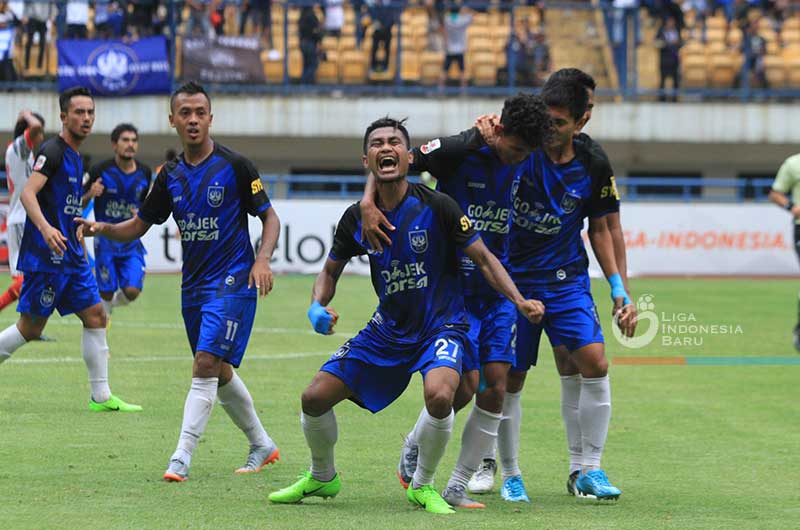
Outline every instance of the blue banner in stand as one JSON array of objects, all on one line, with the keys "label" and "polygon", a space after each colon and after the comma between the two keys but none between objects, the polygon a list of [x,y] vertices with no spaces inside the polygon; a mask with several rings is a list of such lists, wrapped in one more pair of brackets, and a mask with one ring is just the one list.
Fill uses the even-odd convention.
[{"label": "blue banner in stand", "polygon": [[59,90],[62,91],[79,85],[87,87],[95,96],[113,96],[151,94],[168,94],[171,90],[170,67],[167,52],[167,42],[163,36],[142,39],[128,43],[114,40],[58,40],[58,76]]}]

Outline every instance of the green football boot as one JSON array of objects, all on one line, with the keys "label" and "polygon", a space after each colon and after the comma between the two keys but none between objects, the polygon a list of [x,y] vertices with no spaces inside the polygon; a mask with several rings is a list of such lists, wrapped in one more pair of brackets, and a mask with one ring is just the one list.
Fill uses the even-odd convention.
[{"label": "green football boot", "polygon": [[437,514],[452,514],[456,512],[442,497],[435,489],[432,485],[425,485],[418,488],[413,488],[413,485],[409,485],[407,492],[407,498],[410,503],[424,508],[426,512]]},{"label": "green football boot", "polygon": [[340,492],[341,486],[341,481],[338,473],[334,476],[332,480],[325,482],[320,481],[313,478],[310,471],[306,471],[300,477],[298,481],[291,485],[278,491],[271,493],[267,498],[274,503],[299,503],[305,498],[315,496],[321,497],[325,499],[334,497]]},{"label": "green football boot", "polygon": [[142,411],[142,407],[138,405],[128,404],[121,399],[113,395],[111,395],[107,401],[100,403],[95,402],[94,400],[90,398],[89,407],[90,410],[96,412],[109,412],[113,411],[128,412],[137,412]]}]

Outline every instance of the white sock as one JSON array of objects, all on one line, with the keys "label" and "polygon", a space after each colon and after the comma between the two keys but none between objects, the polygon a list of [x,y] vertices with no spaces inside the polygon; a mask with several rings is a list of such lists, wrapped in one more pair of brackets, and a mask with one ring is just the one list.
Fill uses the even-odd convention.
[{"label": "white sock", "polygon": [[218,399],[223,408],[236,426],[245,433],[251,446],[266,447],[275,447],[274,442],[268,435],[257,415],[252,397],[244,383],[234,370],[233,376],[227,384],[218,387],[217,392]]},{"label": "white sock", "polygon": [[120,289],[115,292],[111,302],[112,307],[125,306],[129,305],[131,301],[127,297],[123,291]]},{"label": "white sock", "polygon": [[311,473],[313,478],[323,482],[327,482],[333,479],[336,474],[334,458],[334,447],[338,437],[338,428],[335,413],[332,409],[317,418],[301,412],[301,423],[306,440],[311,452]]},{"label": "white sock", "polygon": [[501,459],[502,471],[502,480],[521,474],[518,462],[518,456],[520,441],[520,432],[522,411],[521,404],[521,392],[514,393],[506,391],[503,406],[502,420],[498,432],[498,447]]},{"label": "white sock", "polygon": [[107,301],[101,298],[101,302],[105,311],[106,315],[109,316],[112,314],[113,306],[113,298],[112,301]]},{"label": "white sock", "polygon": [[609,378],[606,376],[601,378],[583,378],[580,398],[579,411],[580,426],[582,435],[582,466],[587,469],[599,468],[608,431],[611,414],[611,395]]},{"label": "white sock", "polygon": [[13,324],[1,332],[0,333],[0,363],[1,363],[8,359],[16,350],[27,342],[17,328],[16,324]]},{"label": "white sock", "polygon": [[413,429],[407,436],[410,444],[415,445],[417,444],[417,434],[418,430],[424,421],[427,416],[427,411],[425,406],[423,405],[422,409],[415,424]]},{"label": "white sock", "polygon": [[111,393],[108,381],[108,354],[109,350],[106,338],[106,329],[102,328],[96,329],[83,328],[82,341],[82,355],[87,368],[92,398],[96,403],[102,403],[110,399]]},{"label": "white sock", "polygon": [[421,486],[433,484],[434,477],[436,469],[444,453],[452,432],[454,417],[452,409],[447,417],[440,419],[431,416],[424,408],[424,416],[415,434],[419,448],[418,457],[418,464],[413,479],[413,487],[417,488]]},{"label": "white sock", "polygon": [[460,485],[465,487],[480,465],[482,456],[486,451],[488,447],[493,447],[497,439],[499,426],[502,418],[502,414],[493,413],[479,408],[476,404],[472,409],[463,430],[461,450],[455,467],[448,483],[448,487],[454,485]]},{"label": "white sock", "polygon": [[561,410],[566,432],[569,452],[570,456],[569,473],[571,474],[575,471],[580,471],[582,463],[582,442],[581,427],[579,413],[579,403],[581,395],[582,378],[580,374],[561,377]]},{"label": "white sock", "polygon": [[218,387],[218,377],[202,378],[193,377],[190,389],[185,402],[181,431],[177,447],[176,454],[183,452],[191,457],[205,429],[212,411]]}]

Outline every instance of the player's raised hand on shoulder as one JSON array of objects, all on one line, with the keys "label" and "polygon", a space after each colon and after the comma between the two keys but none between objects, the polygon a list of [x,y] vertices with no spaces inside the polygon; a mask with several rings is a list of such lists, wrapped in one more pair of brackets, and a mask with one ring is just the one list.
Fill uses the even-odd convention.
[{"label": "player's raised hand on shoulder", "polygon": [[395,228],[377,206],[373,204],[366,204],[362,201],[360,205],[362,226],[362,242],[366,241],[371,249],[381,253],[383,250],[383,243],[391,247],[391,238],[383,231],[382,226],[384,226],[393,232]]},{"label": "player's raised hand on shoulder", "polygon": [[48,225],[44,230],[40,230],[42,235],[49,248],[56,254],[62,257],[67,249],[66,244],[68,240],[58,229],[50,225]]},{"label": "player's raised hand on shoulder", "polygon": [[625,337],[633,337],[635,333],[638,317],[636,306],[632,303],[625,304],[623,298],[616,298],[614,301],[614,308],[612,314],[615,322]]},{"label": "player's raised hand on shoulder", "polygon": [[545,313],[545,306],[541,301],[533,299],[527,299],[520,303],[517,308],[527,319],[533,323],[539,323],[542,319]]},{"label": "player's raised hand on shoulder", "polygon": [[267,296],[271,291],[273,287],[273,276],[270,265],[268,260],[264,259],[257,259],[251,269],[248,281],[248,288],[255,286],[258,290],[261,297]]},{"label": "player's raised hand on shoulder", "polygon": [[489,115],[482,115],[477,118],[474,125],[478,129],[484,140],[487,144],[491,144],[496,140],[495,127],[499,122],[499,116],[493,114]]},{"label": "player's raised hand on shoulder", "polygon": [[308,311],[308,317],[315,331],[318,333],[326,335],[330,335],[334,333],[334,327],[338,321],[338,313],[332,308],[322,306],[318,301],[314,301],[311,305]]},{"label": "player's raised hand on shoulder", "polygon": [[97,180],[92,183],[89,189],[88,195],[93,198],[101,196],[104,191],[104,186],[102,183],[102,178],[98,178]]}]

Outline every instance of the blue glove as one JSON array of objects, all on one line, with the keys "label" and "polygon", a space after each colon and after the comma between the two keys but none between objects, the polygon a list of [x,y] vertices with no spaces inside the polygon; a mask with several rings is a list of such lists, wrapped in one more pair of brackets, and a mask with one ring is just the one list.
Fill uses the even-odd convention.
[{"label": "blue glove", "polygon": [[616,273],[608,278],[608,282],[611,287],[611,297],[613,302],[618,298],[623,298],[624,305],[627,305],[631,303],[631,301],[626,291],[620,274]]},{"label": "blue glove", "polygon": [[318,301],[314,301],[311,305],[308,311],[308,317],[315,331],[326,336],[330,330],[330,325],[332,320],[332,316],[327,311],[325,307],[321,305]]}]

